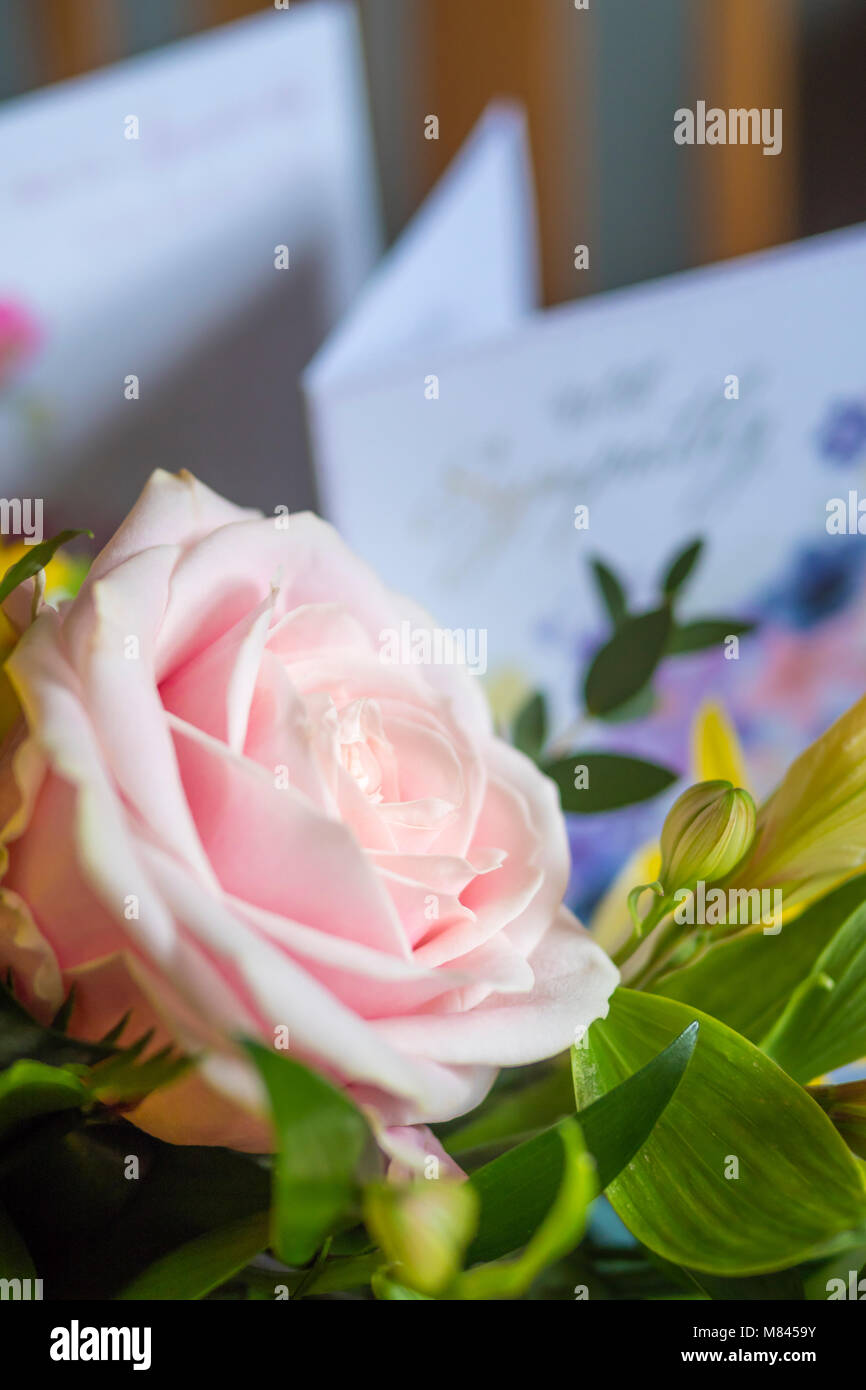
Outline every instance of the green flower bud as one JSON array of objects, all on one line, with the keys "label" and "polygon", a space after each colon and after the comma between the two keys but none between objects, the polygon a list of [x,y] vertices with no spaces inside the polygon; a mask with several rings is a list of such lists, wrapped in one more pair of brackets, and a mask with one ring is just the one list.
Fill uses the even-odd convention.
[{"label": "green flower bud", "polygon": [[462,1267],[463,1256],[475,1231],[478,1218],[478,1197],[471,1184],[444,1179],[439,1181],[417,1181],[405,1186],[387,1182],[373,1183],[366,1188],[363,1202],[364,1218],[370,1232],[395,1267],[395,1279],[426,1296],[435,1297],[450,1285]]},{"label": "green flower bud", "polygon": [[662,866],[659,878],[666,897],[681,889],[691,889],[700,879],[707,883],[719,882],[734,869],[751,845],[755,835],[756,809],[751,795],[743,788],[734,788],[730,782],[719,780],[697,783],[678,798],[667,816],[661,835]]}]

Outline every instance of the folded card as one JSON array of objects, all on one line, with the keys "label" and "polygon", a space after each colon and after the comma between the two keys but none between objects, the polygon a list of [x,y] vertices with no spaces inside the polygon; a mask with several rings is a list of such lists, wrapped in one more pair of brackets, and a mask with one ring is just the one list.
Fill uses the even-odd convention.
[{"label": "folded card", "polygon": [[856,486],[866,454],[866,366],[861,337],[866,298],[866,233],[857,228],[532,315],[530,190],[519,118],[488,115],[458,164],[385,263],[353,314],[310,367],[306,386],[322,496],[339,530],[395,585],[411,592],[449,629],[486,633],[489,673],[515,670],[551,695],[557,719],[568,721],[579,702],[577,668],[606,629],[588,561],[598,555],[622,576],[634,605],[651,603],[670,553],[695,535],[706,538],[705,555],[682,598],[683,617],[747,615],[805,553],[848,563],[857,536],[831,534],[830,504]]},{"label": "folded card", "polygon": [[[294,402],[297,374],[365,279],[381,249],[358,30],[353,6],[322,0],[313,4],[272,11],[10,102],[0,110],[0,302],[33,325],[31,362],[14,381],[0,380],[0,459],[4,491],[24,483],[60,507],[68,497],[112,500],[119,515],[155,463],[195,468],[223,489],[269,506],[285,498],[287,474],[299,466],[304,446],[302,418]],[[111,450],[97,441],[107,426],[122,432]]]}]

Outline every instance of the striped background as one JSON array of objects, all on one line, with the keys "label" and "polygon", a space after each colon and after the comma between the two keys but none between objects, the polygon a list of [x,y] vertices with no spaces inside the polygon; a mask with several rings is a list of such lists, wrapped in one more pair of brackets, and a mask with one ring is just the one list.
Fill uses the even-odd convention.
[{"label": "striped background", "polygon": [[[866,66],[866,24],[862,0],[590,0],[590,12],[575,12],[573,0],[360,0],[388,229],[395,235],[445,166],[486,102],[497,94],[515,93],[525,99],[530,115],[540,205],[546,299],[551,302],[743,252],[866,216],[866,179],[850,175],[862,166],[866,137],[866,105],[861,74]],[[0,97],[7,97],[266,7],[257,0],[0,0]],[[784,151],[772,160],[743,147],[682,149],[672,142],[673,110],[702,96],[710,105],[784,106]],[[579,241],[591,246],[591,273],[574,272],[571,248]],[[440,116],[440,141],[418,139],[427,113]]]}]

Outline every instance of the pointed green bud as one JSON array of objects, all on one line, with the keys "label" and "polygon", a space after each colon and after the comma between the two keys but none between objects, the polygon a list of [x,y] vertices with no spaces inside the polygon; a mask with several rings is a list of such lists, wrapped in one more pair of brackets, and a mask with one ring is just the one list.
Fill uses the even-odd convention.
[{"label": "pointed green bud", "polygon": [[699,783],[688,789],[677,799],[666,818],[661,837],[662,868],[659,877],[666,897],[681,889],[692,889],[700,879],[708,884],[720,881],[733,870],[751,846],[755,834],[756,808],[751,795],[743,788],[734,788],[730,782],[719,780]]},{"label": "pointed green bud", "polygon": [[395,1280],[426,1296],[437,1296],[454,1280],[462,1266],[462,1259],[478,1224],[478,1200],[476,1192],[469,1183],[443,1179],[414,1182],[405,1186],[384,1182],[371,1184],[365,1190],[363,1207],[366,1226],[393,1265]]}]

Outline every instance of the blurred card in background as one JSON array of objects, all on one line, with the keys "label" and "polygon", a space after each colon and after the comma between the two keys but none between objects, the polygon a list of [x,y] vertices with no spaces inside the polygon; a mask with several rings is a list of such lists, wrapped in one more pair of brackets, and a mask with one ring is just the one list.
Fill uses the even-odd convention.
[{"label": "blurred card in background", "polygon": [[[490,675],[511,671],[552,694],[557,720],[569,721],[580,701],[575,678],[606,630],[587,562],[598,554],[620,573],[635,604],[650,604],[671,551],[698,535],[707,541],[703,560],[684,596],[683,617],[752,615],[767,594],[815,581],[817,607],[848,590],[854,548],[826,532],[826,501],[856,485],[866,460],[866,365],[861,341],[866,302],[866,235],[858,228],[529,316],[528,190],[519,120],[489,116],[430,203],[386,262],[351,318],[315,360],[306,378],[322,494],[335,525],[396,587],[410,589],[447,627],[487,628]],[[734,680],[731,663],[715,650],[717,689]],[[588,507],[588,526],[576,527],[576,507]]]},{"label": "blurred card in background", "polygon": [[[534,210],[525,119],[519,107],[505,102],[491,105],[453,165],[379,267],[353,309],[334,332],[307,371],[305,382],[315,421],[327,430],[329,398],[350,383],[356,389],[360,376],[378,382],[407,354],[421,358],[503,333],[538,304],[538,276]],[[330,473],[325,465],[320,482],[327,488]]]},{"label": "blurred card in background", "polygon": [[[95,518],[88,500],[86,522],[97,527],[122,515],[153,466],[189,467],[218,489],[269,509],[279,502],[306,506],[313,500],[296,382],[301,369],[364,281],[380,252],[378,214],[356,20],[351,6],[324,0],[312,5],[272,12],[10,102],[0,116],[0,332],[23,334],[32,360],[13,381],[0,380],[0,474],[6,494],[22,488],[45,497],[47,513],[68,516],[76,497],[95,497],[105,510]],[[287,247],[288,269],[277,269],[280,246]],[[138,377],[138,400],[125,384]]]}]

